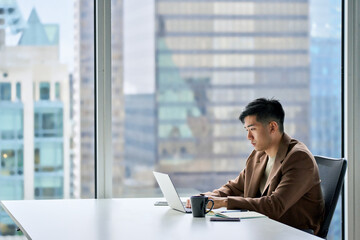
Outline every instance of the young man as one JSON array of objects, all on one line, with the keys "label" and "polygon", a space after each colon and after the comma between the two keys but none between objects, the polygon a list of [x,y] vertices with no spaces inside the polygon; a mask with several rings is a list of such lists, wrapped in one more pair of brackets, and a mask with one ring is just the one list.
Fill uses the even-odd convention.
[{"label": "young man", "polygon": [[[319,230],[324,212],[324,202],[321,189],[318,168],[314,158],[308,149],[303,143],[291,138],[284,132],[283,125],[285,113],[280,103],[276,100],[270,100],[259,98],[248,104],[239,117],[247,132],[247,137],[255,149],[248,157],[245,168],[236,179],[230,181],[219,189],[204,194],[215,201],[214,208],[225,207],[229,209],[245,209],[261,213],[273,219],[302,230],[312,229],[316,235]],[[188,208],[191,205],[188,200]]]}]

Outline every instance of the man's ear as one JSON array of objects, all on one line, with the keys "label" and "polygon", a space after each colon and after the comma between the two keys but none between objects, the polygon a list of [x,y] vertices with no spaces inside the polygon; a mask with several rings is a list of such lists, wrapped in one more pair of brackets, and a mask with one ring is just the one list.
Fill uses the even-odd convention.
[{"label": "man's ear", "polygon": [[274,133],[274,132],[278,131],[278,125],[276,121],[272,121],[269,123],[270,133]]}]

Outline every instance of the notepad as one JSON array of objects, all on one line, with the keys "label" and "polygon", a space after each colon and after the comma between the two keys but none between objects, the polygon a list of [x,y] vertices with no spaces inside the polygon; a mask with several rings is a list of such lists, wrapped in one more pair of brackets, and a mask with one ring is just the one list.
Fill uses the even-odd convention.
[{"label": "notepad", "polygon": [[260,213],[253,211],[219,211],[221,212],[214,211],[215,216],[224,217],[239,218],[243,219],[260,218],[266,218],[268,217]]}]

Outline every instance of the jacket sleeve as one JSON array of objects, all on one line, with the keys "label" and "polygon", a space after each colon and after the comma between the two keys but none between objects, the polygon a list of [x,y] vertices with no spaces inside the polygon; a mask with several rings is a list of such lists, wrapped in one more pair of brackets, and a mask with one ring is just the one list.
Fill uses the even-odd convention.
[{"label": "jacket sleeve", "polygon": [[239,175],[238,177],[233,180],[227,181],[229,182],[221,187],[221,188],[214,190],[211,192],[204,193],[204,195],[208,195],[221,197],[234,196],[244,196],[244,189],[245,173],[246,169],[244,169]]},{"label": "jacket sleeve", "polygon": [[[259,198],[247,198],[235,196],[228,196],[228,209],[245,209],[253,211],[256,211],[274,219],[278,219],[292,206],[310,190],[314,185],[320,183],[319,179],[314,178],[316,171],[316,167],[313,161],[307,153],[300,151],[292,154],[287,160],[283,162],[281,167],[282,175],[279,183],[273,192],[267,194],[267,196],[263,196]],[[229,188],[232,190],[235,187]]]}]

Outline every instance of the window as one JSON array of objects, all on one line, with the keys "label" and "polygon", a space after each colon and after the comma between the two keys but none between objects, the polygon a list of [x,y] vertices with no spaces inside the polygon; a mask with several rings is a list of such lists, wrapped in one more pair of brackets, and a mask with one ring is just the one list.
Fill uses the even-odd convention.
[{"label": "window", "polygon": [[55,98],[56,100],[60,100],[60,83],[58,82],[56,83],[55,84]]},{"label": "window", "polygon": [[40,100],[50,100],[50,83],[45,82],[41,82],[40,85]]},{"label": "window", "polygon": [[10,101],[11,99],[11,83],[0,83],[0,100],[5,101]]},{"label": "window", "polygon": [[62,107],[55,107],[55,106],[51,108],[47,107],[45,108],[41,107],[36,104],[35,105],[35,112],[34,123],[35,137],[40,137],[44,138],[51,137],[62,137],[63,135],[63,114]]},{"label": "window", "polygon": [[[0,46],[1,63],[0,90],[0,152],[1,156],[0,181],[0,199],[24,199],[91,198],[95,197],[94,170],[94,54],[93,48],[94,34],[94,19],[93,2],[85,0],[45,1],[30,2],[26,0],[0,1],[0,7],[3,11],[0,24],[5,41],[1,41]],[[5,212],[1,209],[0,214],[1,235],[18,235],[15,226]],[[34,189],[24,189],[31,185]],[[82,16],[81,12],[88,13]],[[33,175],[33,178],[25,178]]]},{"label": "window", "polygon": [[[316,1],[191,1],[187,0],[167,1],[111,0],[112,113],[113,197],[155,196],[158,192],[152,171],[156,169],[170,173],[182,196],[210,190],[237,176],[251,150],[238,117],[245,104],[258,97],[275,97],[283,103],[286,113],[285,132],[306,143],[313,153],[336,157],[340,155],[341,127],[341,2],[337,0],[325,5]],[[20,30],[14,37],[6,30],[6,43],[0,50],[12,48],[14,54],[4,62],[11,62],[15,72],[25,80],[16,86],[16,98],[22,101],[11,102],[11,87],[14,83],[0,83],[0,112],[1,150],[17,163],[2,159],[4,171],[0,178],[0,195],[12,199],[35,198],[91,198],[95,196],[94,89],[94,1],[83,0],[69,1],[43,1],[29,4],[27,0],[18,0],[17,4],[22,8],[23,20],[9,27]],[[23,175],[28,171],[34,171],[32,195],[25,196]],[[338,208],[328,238],[339,239],[341,214]],[[27,30],[22,27],[30,19],[39,19],[35,27],[29,21]],[[28,161],[34,163],[34,170],[25,166]],[[16,10],[19,6],[7,7],[2,13],[7,15],[9,7]],[[32,112],[27,111],[30,101],[34,106]],[[15,21],[3,21],[2,24],[13,24]],[[31,61],[24,63],[23,57],[28,57]],[[7,232],[14,231],[9,223]],[[40,26],[43,31],[33,31]],[[30,75],[24,68],[32,70]],[[35,133],[29,138],[29,132]]]},{"label": "window", "polygon": [[[286,113],[284,131],[294,138],[304,142],[314,154],[335,157],[341,157],[341,105],[341,67],[341,1],[335,0],[327,7],[316,1],[180,1],[155,1],[154,5],[140,1],[124,1],[124,61],[123,96],[125,104],[124,115],[124,164],[126,171],[124,180],[112,183],[122,185],[121,196],[136,196],[156,185],[151,173],[155,169],[165,171],[173,177],[174,184],[180,188],[195,189],[194,193],[210,191],[238,175],[252,149],[246,138],[242,125],[238,118],[240,113],[247,103],[259,97],[280,99]],[[341,240],[341,206],[336,211],[328,237]],[[136,187],[142,191],[128,191]],[[143,131],[148,128],[154,131]]]},{"label": "window", "polygon": [[23,137],[23,108],[21,104],[9,102],[3,105],[0,105],[0,123],[1,121],[0,128],[0,138],[5,144],[7,140],[11,141],[17,139],[21,141]]},{"label": "window", "polygon": [[19,82],[17,83],[16,84],[16,98],[17,100],[21,100],[21,83]]}]

